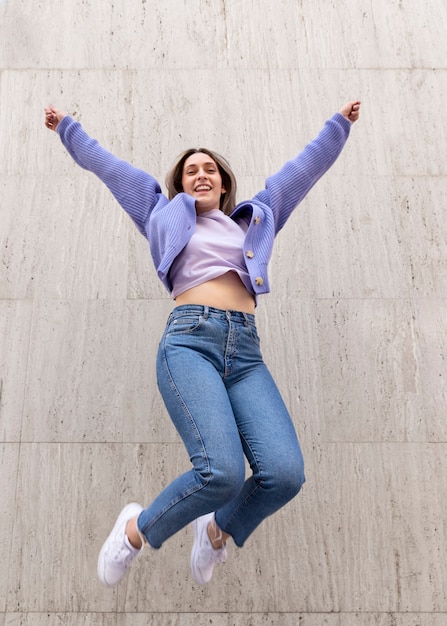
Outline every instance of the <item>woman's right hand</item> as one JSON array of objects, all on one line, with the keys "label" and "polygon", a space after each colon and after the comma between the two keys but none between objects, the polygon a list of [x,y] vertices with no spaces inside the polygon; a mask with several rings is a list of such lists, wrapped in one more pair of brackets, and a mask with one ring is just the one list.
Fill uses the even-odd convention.
[{"label": "woman's right hand", "polygon": [[58,125],[61,120],[65,117],[65,113],[50,106],[44,109],[45,113],[45,126],[51,130],[56,131]]}]

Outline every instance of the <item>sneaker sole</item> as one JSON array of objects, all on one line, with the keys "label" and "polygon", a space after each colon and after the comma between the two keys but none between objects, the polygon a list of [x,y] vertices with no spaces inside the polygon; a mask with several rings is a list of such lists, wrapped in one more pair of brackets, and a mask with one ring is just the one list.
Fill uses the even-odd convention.
[{"label": "sneaker sole", "polygon": [[199,542],[198,531],[198,523],[197,519],[192,522],[194,537],[193,547],[191,554],[190,565],[192,576],[194,580],[197,584],[204,585],[208,582],[204,580],[200,573],[198,569],[194,567],[194,563]]}]

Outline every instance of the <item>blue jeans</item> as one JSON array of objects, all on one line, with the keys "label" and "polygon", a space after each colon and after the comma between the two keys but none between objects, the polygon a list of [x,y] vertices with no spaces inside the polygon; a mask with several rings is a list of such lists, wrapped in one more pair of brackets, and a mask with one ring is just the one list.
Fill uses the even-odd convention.
[{"label": "blue jeans", "polygon": [[[137,527],[152,547],[159,548],[165,540],[199,516],[215,511],[218,526],[232,537],[237,546],[242,546],[247,538],[263,520],[291,500],[299,491],[305,480],[301,450],[291,419],[278,390],[261,356],[259,339],[253,315],[198,305],[183,305],[175,308],[171,314],[160,343],[157,360],[158,385],[170,416],[190,456],[192,468],[171,483],[138,518]],[[244,455],[250,464],[251,474],[246,480]]]}]

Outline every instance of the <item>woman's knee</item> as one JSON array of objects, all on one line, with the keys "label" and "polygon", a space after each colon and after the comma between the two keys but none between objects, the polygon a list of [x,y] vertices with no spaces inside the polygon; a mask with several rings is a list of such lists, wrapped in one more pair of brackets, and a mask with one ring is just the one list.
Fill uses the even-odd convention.
[{"label": "woman's knee", "polygon": [[261,480],[261,484],[275,494],[277,498],[287,502],[297,495],[305,482],[304,465],[301,459],[297,459],[296,462],[285,462],[273,468],[269,476],[264,476]]},{"label": "woman's knee", "polygon": [[293,472],[288,473],[286,477],[284,474],[282,478],[283,484],[283,488],[289,495],[289,499],[295,497],[300,491],[305,481],[304,466],[300,465],[295,468]]},{"label": "woman's knee", "polygon": [[236,497],[242,489],[245,481],[245,468],[243,464],[241,466],[234,465],[211,468],[205,474],[201,473],[200,479],[207,492],[207,497],[215,503],[215,508],[219,508]]}]

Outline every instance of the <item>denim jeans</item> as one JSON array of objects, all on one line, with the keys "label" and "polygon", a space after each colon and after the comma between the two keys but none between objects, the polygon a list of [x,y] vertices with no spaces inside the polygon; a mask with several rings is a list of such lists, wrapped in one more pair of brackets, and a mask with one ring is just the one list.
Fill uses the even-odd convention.
[{"label": "denim jeans", "polygon": [[[301,450],[291,419],[278,390],[262,358],[259,339],[253,315],[198,305],[183,305],[175,308],[170,316],[160,343],[157,360],[158,385],[170,416],[190,456],[192,468],[174,480],[139,516],[137,526],[152,547],[159,548],[165,540],[199,516],[215,511],[218,526],[232,537],[237,546],[242,546],[247,538],[263,520],[291,500],[299,491],[305,479]],[[246,478],[244,455],[251,469],[250,476]]]}]

